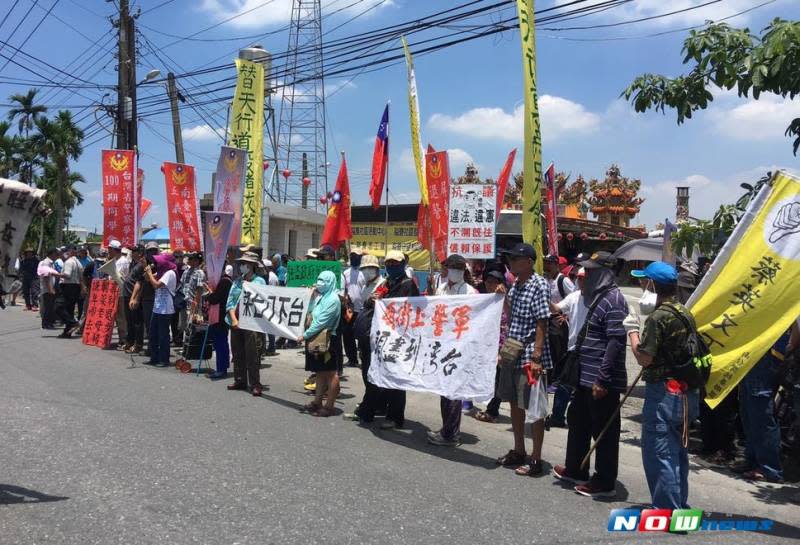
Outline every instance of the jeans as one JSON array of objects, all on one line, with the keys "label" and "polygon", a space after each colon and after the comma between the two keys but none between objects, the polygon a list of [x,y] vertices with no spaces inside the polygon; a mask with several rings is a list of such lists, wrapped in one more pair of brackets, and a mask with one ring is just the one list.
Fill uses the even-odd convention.
[{"label": "jeans", "polygon": [[572,395],[572,388],[566,385],[559,383],[555,384],[556,390],[553,396],[553,402],[551,414],[551,422],[564,423],[566,422],[566,413],[569,402]]},{"label": "jeans", "polygon": [[227,328],[218,324],[214,324],[211,328],[211,332],[214,349],[216,353],[216,371],[220,373],[225,373],[228,369],[230,360],[230,356],[228,336],[229,332]]},{"label": "jeans", "polygon": [[[691,390],[683,394],[671,394],[667,390],[665,381],[646,384],[642,426],[641,449],[644,469],[654,508],[659,509],[688,509],[688,476],[689,470],[688,449],[683,446],[684,426],[688,426],[698,415],[699,391]],[[688,416],[683,413],[688,410]]]},{"label": "jeans", "polygon": [[609,391],[604,398],[594,400],[591,388],[580,386],[576,388],[573,400],[569,407],[567,417],[569,427],[565,465],[569,474],[581,479],[589,479],[588,471],[581,468],[582,459],[589,450],[591,439],[596,438],[613,414],[614,418],[595,451],[595,473],[591,479],[593,484],[607,490],[614,489],[618,471],[620,425],[620,417],[616,409],[619,403],[620,393]]},{"label": "jeans", "polygon": [[150,323],[149,339],[150,363],[156,363],[169,364],[170,346],[169,326],[172,318],[172,314],[161,314],[153,313]]},{"label": "jeans", "polygon": [[745,458],[748,465],[764,473],[767,478],[774,480],[783,480],[781,460],[781,433],[774,414],[774,399],[773,394],[779,362],[774,361],[769,354],[758,362],[740,383],[739,394],[740,415],[746,438]]}]

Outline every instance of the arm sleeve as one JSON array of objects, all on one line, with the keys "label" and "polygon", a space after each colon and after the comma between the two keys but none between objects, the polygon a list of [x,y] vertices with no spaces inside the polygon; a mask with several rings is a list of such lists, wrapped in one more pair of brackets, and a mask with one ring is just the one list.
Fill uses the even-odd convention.
[{"label": "arm sleeve", "polygon": [[336,304],[325,307],[316,306],[312,314],[312,322],[308,329],[304,332],[304,337],[309,338],[314,336],[334,322],[335,322],[340,312],[340,305]]},{"label": "arm sleeve", "polygon": [[654,357],[656,356],[661,335],[660,332],[660,325],[659,321],[655,319],[655,315],[651,315],[646,321],[644,327],[641,332],[638,350],[649,355]]},{"label": "arm sleeve", "polygon": [[612,387],[612,373],[619,356],[625,349],[626,344],[624,336],[620,337],[609,337],[604,357],[598,373],[597,382],[606,388]]}]

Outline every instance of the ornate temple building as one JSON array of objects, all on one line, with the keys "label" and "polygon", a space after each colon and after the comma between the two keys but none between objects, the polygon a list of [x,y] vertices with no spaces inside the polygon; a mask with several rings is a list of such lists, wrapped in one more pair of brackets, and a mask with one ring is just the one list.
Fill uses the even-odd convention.
[{"label": "ornate temple building", "polygon": [[613,165],[607,170],[605,179],[601,181],[594,179],[589,182],[589,188],[592,194],[588,201],[592,213],[600,222],[629,228],[631,219],[638,215],[643,199],[637,197],[642,182],[637,179],[632,180],[621,176],[619,166]]}]

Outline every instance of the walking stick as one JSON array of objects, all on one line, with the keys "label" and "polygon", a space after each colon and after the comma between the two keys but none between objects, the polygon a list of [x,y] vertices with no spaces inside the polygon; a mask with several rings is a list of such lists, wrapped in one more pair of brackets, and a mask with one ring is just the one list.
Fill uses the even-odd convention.
[{"label": "walking stick", "polygon": [[614,412],[606,423],[589,450],[581,462],[581,469],[585,469],[589,462],[591,455],[599,443],[602,439],[615,418],[620,411],[623,405],[630,395],[635,386],[637,385],[642,375],[644,368],[642,368],[618,405]]}]

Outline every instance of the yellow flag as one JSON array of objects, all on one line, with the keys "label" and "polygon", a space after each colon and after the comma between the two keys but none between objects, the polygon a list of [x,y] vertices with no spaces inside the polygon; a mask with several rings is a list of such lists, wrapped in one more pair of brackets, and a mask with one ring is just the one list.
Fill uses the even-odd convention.
[{"label": "yellow flag", "polygon": [[422,202],[426,205],[428,204],[428,195],[424,164],[424,153],[421,142],[419,108],[415,75],[412,56],[407,43],[405,37],[401,37],[407,63],[408,83],[408,93],[412,146],[412,149]]},{"label": "yellow flag", "polygon": [[716,407],[800,315],[800,180],[780,171],[773,178],[770,185],[765,185],[753,201],[688,303],[699,330],[711,349],[713,359],[710,378],[706,386],[707,394],[706,401],[711,408]]},{"label": "yellow flag", "polygon": [[536,271],[542,273],[542,251],[541,196],[542,164],[540,122],[537,101],[535,25],[534,12],[534,0],[517,0],[521,36],[524,83],[524,154],[522,204],[522,229],[523,241],[533,246],[537,252]]},{"label": "yellow flag", "polygon": [[229,146],[248,150],[248,160],[243,193],[241,221],[241,243],[260,245],[262,196],[263,192],[263,134],[264,112],[264,68],[261,64],[237,58],[236,63],[238,77],[231,110]]}]

